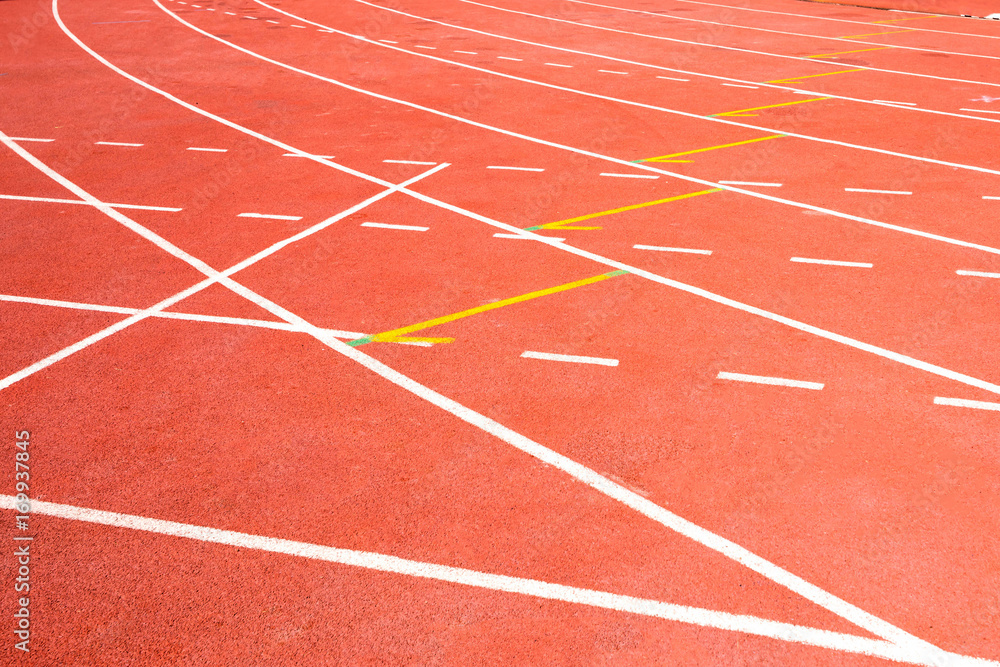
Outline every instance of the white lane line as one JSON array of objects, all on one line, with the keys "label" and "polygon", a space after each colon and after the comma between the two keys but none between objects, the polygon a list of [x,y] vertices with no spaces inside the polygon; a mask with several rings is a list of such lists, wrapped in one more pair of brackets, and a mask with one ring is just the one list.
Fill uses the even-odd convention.
[{"label": "white lane line", "polygon": [[186,150],[191,151],[204,152],[208,152],[223,153],[228,152],[228,149],[207,148],[201,147],[187,147]]},{"label": "white lane line", "polygon": [[630,73],[626,72],[616,71],[600,69],[599,72],[623,75],[627,75]]},{"label": "white lane line", "polygon": [[[775,621],[747,615],[740,615],[529,579],[407,559],[385,554],[333,547],[132,515],[41,501],[31,500],[31,512],[56,518],[144,532],[200,542],[286,555],[398,575],[581,605],[707,627],[808,644],[825,648],[889,658],[897,657],[904,652],[889,642]],[[13,510],[17,502],[14,496],[1,495],[0,509]]]},{"label": "white lane line", "polygon": [[334,159],[336,156],[328,155],[299,154],[295,153],[285,153],[282,155],[286,157],[309,158]]},{"label": "white lane line", "polygon": [[139,143],[111,142],[104,141],[98,141],[94,144],[96,145],[116,146],[121,147],[141,147],[145,144]]},{"label": "white lane line", "polygon": [[781,187],[784,185],[780,183],[752,182],[734,181],[718,181],[720,184],[729,185],[751,186],[764,187]]},{"label": "white lane line", "polygon": [[554,63],[546,62],[545,65],[550,66],[565,68],[571,68],[574,66],[569,65]]},{"label": "white lane line", "polygon": [[718,379],[779,386],[785,386],[815,390],[823,390],[824,384],[820,383],[800,381],[774,377],[764,376],[749,375],[737,373],[721,372],[717,375]]},{"label": "white lane line", "polygon": [[667,247],[655,246],[638,244],[631,246],[635,249],[666,252],[685,253],[692,254],[711,255],[712,251],[708,250],[680,248],[674,247]]},{"label": "white lane line", "polygon": [[996,411],[1000,411],[1000,403],[988,402],[955,398],[939,397],[935,397],[934,404],[987,410]]},{"label": "white lane line", "polygon": [[844,261],[828,260],[816,259],[797,257],[790,258],[790,262],[837,266],[848,267],[869,268],[873,268],[873,264],[869,263]]},{"label": "white lane line", "polygon": [[258,17],[246,15],[245,15],[242,17],[246,19],[257,20],[258,18]]},{"label": "white lane line", "polygon": [[512,233],[495,233],[492,237],[499,238],[521,240],[546,241],[554,243],[560,243],[565,241],[565,238],[550,237],[546,237],[535,235],[531,235]]},{"label": "white lane line", "polygon": [[531,168],[521,167],[505,166],[491,165],[486,167],[488,169],[503,170],[522,171],[531,172],[545,172],[544,168]]},{"label": "white lane line", "polygon": [[689,79],[680,78],[665,76],[656,76],[655,78],[667,80],[677,81],[684,82],[688,82],[691,80]]},{"label": "white lane line", "polygon": [[612,173],[601,173],[600,176],[613,177],[629,178],[650,179],[657,179],[660,177],[655,175],[649,174],[634,174]]},{"label": "white lane line", "polygon": [[755,86],[742,84],[726,83],[722,83],[721,86],[736,87],[752,89],[759,89],[759,86]]},{"label": "white lane line", "polygon": [[[23,196],[7,195],[0,194],[0,199],[40,202],[93,206],[90,202],[79,200]],[[125,209],[146,210],[170,212],[178,212],[184,210],[180,208],[123,204],[110,203],[106,203],[107,206],[118,209]]]},{"label": "white lane line", "polygon": [[270,219],[277,220],[297,221],[302,219],[302,216],[277,215],[271,214],[265,214],[250,212],[246,213],[241,213],[236,217],[245,218]]},{"label": "white lane line", "polygon": [[464,51],[460,50],[456,50],[453,52],[458,53],[470,55],[478,55],[478,53],[476,52]]},{"label": "white lane line", "polygon": [[527,358],[574,363],[582,363],[609,366],[613,367],[618,366],[619,362],[617,359],[613,359],[571,355],[555,354],[529,351],[525,351],[519,356]]},{"label": "white lane line", "polygon": [[39,138],[17,137],[11,137],[11,140],[17,142],[54,142],[54,139]]},{"label": "white lane line", "polygon": [[[408,391],[416,392],[436,406],[555,467],[655,521],[714,550],[858,626],[881,637],[889,638],[908,659],[919,655],[921,664],[936,665],[955,657],[846,601],[736,544],[674,514],[583,466],[423,386],[364,355],[351,348],[340,351]],[[555,244],[562,250],[614,268],[628,271],[652,281],[770,321],[932,374],[1000,394],[1000,386],[992,383],[774,313],[565,244]],[[67,27],[59,13],[58,0],[52,0],[53,15],[61,31],[84,51],[106,67],[136,84],[190,111],[286,151],[303,152],[290,145],[200,108],[144,81],[116,66],[85,43]],[[402,184],[395,184],[330,161],[319,161],[329,167],[388,188],[358,206],[362,207],[397,191],[429,204],[513,233],[522,232],[518,228],[409,189],[409,184],[447,165],[442,165]],[[989,252],[1000,253],[997,249],[929,234],[809,205],[795,204],[800,208],[806,209]],[[246,50],[196,27],[154,0],[157,6],[183,25],[231,47],[285,68],[289,66]],[[454,115],[334,82],[343,88],[470,124],[474,123]],[[596,158],[623,164],[623,160],[546,141],[548,145]],[[480,127],[541,143],[542,140],[476,123]],[[755,197],[790,203],[752,192]],[[30,161],[35,158],[24,150],[22,157]],[[13,141],[8,146],[17,153],[20,149]],[[294,70],[314,78],[318,76],[301,70]],[[6,139],[0,130],[0,142]],[[355,206],[344,215],[357,210]]]},{"label": "white lane line", "polygon": [[433,166],[438,163],[432,162],[419,161],[403,160],[395,160],[385,159],[382,163],[399,164],[416,165],[429,166]]},{"label": "white lane line", "polygon": [[291,24],[290,27],[295,28],[305,29],[306,27],[306,26]]},{"label": "white lane line", "polygon": [[419,231],[428,231],[430,227],[381,223],[373,222],[364,222],[359,226],[366,227],[398,230]]},{"label": "white lane line", "polygon": [[398,42],[390,40],[384,39],[379,39],[378,41],[380,42],[392,44],[398,44]]},{"label": "white lane line", "polygon": [[979,113],[1000,114],[1000,111],[992,110],[973,109],[965,108],[960,108],[960,111],[974,112]]},{"label": "white lane line", "polygon": [[873,189],[851,188],[845,188],[845,192],[867,193],[882,194],[905,195],[912,195],[912,191],[901,191],[881,190]]},{"label": "white lane line", "polygon": [[279,21],[271,20],[267,20],[268,23],[276,24],[280,24],[280,22]]},{"label": "white lane line", "polygon": [[901,102],[890,101],[882,100],[871,100],[876,103],[896,105],[911,106],[917,106],[917,103]]},{"label": "white lane line", "polygon": [[1000,200],[1000,196],[983,196],[984,201],[985,200]]},{"label": "white lane line", "polygon": [[956,274],[963,276],[983,277],[988,278],[1000,278],[1000,273],[996,273],[984,272],[968,270],[957,270]]},{"label": "white lane line", "polygon": [[506,60],[511,61],[523,62],[523,59],[516,58],[503,56],[497,56],[498,59]]},{"label": "white lane line", "polygon": [[436,47],[427,46],[423,45],[414,45],[413,49],[414,48],[418,48],[432,50],[436,50]]}]

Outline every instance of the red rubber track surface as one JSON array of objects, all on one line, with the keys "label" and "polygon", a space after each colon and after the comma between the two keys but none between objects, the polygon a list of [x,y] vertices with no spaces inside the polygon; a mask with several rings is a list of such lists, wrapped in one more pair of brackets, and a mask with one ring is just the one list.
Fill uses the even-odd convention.
[{"label": "red rubber track surface", "polygon": [[[923,17],[909,34],[878,35],[885,47],[823,62],[806,56],[875,47],[842,39],[887,28],[883,11],[774,0],[752,4],[758,14],[697,3],[405,0],[380,6],[348,0],[227,1],[59,0],[57,22],[49,2],[0,2],[0,33],[12,35],[0,65],[0,267],[0,466],[6,466],[2,540],[31,536],[30,652],[19,651],[7,629],[2,662],[11,665],[644,664],[891,664],[882,657],[716,626],[412,575],[210,541],[200,527],[381,555],[744,616],[869,641],[882,636],[833,604],[817,604],[774,574],[778,567],[912,636],[890,641],[911,664],[996,664],[1000,661],[999,414],[1000,200],[998,26],[951,17]],[[757,572],[585,483],[576,469],[532,456],[482,425],[489,419],[773,564]],[[300,319],[344,340],[393,330],[622,269],[623,274],[406,333],[436,340],[421,346],[375,341],[352,348],[294,324]],[[33,365],[297,234],[294,241],[217,283],[39,369]],[[16,431],[30,430],[30,530],[14,523]],[[0,559],[0,615],[15,628],[17,560]],[[313,226],[432,168],[432,174],[318,230]],[[196,526],[186,537],[128,526],[128,516]],[[107,203],[145,229],[146,238],[66,187],[67,183]],[[127,516],[118,526],[67,517],[67,506]],[[812,388],[727,380],[726,372],[814,383]],[[521,357],[525,351],[617,361],[609,366]],[[493,236],[544,225],[536,234],[566,243]],[[939,397],[976,402],[977,408],[938,404]],[[329,159],[287,156],[287,147]],[[438,394],[464,407],[443,410]]]}]

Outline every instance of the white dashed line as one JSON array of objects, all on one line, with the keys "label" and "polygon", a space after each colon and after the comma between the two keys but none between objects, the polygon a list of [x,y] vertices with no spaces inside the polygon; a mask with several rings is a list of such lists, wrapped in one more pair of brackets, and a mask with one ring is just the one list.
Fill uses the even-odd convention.
[{"label": "white dashed line", "polygon": [[736,87],[752,89],[759,89],[759,87],[755,86],[739,84],[726,83],[722,83],[721,86]]},{"label": "white dashed line", "polygon": [[520,355],[523,358],[527,358],[556,361],[575,363],[583,363],[616,367],[620,362],[616,359],[612,359],[582,356],[554,354],[540,352],[526,351]]},{"label": "white dashed line", "polygon": [[506,60],[511,61],[523,62],[523,59],[501,56],[497,56],[498,59]]},{"label": "white dashed line", "polygon": [[905,195],[912,195],[912,191],[900,191],[878,190],[872,189],[850,188],[845,188],[845,192],[867,193],[882,194]]},{"label": "white dashed line", "polygon": [[979,277],[1000,279],[1000,273],[983,272],[979,271],[965,270],[957,270],[955,274],[963,276]]},{"label": "white dashed line", "polygon": [[628,72],[605,70],[601,69],[603,70],[598,70],[599,72],[623,75],[628,75]]},{"label": "white dashed line", "polygon": [[733,181],[717,181],[721,184],[728,185],[767,187],[781,187],[784,185],[780,183],[750,182]]},{"label": "white dashed line", "polygon": [[688,82],[691,80],[689,79],[677,78],[673,77],[663,76],[656,76],[656,78],[661,79],[676,81],[684,82]]},{"label": "white dashed line", "polygon": [[11,137],[11,140],[17,142],[54,142],[54,139],[35,138],[21,137]]},{"label": "white dashed line", "polygon": [[277,24],[279,24],[279,22],[274,20],[267,20],[268,23]]},{"label": "white dashed line", "polygon": [[550,66],[565,68],[571,68],[574,66],[569,65],[554,63],[550,63],[546,62],[545,65]]},{"label": "white dashed line", "polygon": [[506,233],[497,233],[492,236],[498,238],[520,240],[541,240],[544,242],[562,242],[566,240],[565,238],[548,237],[544,237],[544,240],[539,238],[520,234]]},{"label": "white dashed line", "polygon": [[873,102],[878,103],[897,105],[910,106],[916,106],[916,103],[902,102],[889,101],[883,100],[872,100]]},{"label": "white dashed line", "polygon": [[302,216],[275,215],[273,214],[247,213],[242,213],[237,216],[243,218],[250,218],[269,219],[278,220],[297,221],[302,219]]},{"label": "white dashed line", "polygon": [[503,166],[492,165],[486,167],[487,169],[504,170],[520,171],[535,172],[543,172],[546,171],[542,168],[527,168],[523,167]]},{"label": "white dashed line", "polygon": [[378,41],[380,42],[392,44],[398,44],[398,42],[390,40],[384,39],[379,39]]},{"label": "white dashed line", "polygon": [[965,108],[961,108],[960,111],[972,112],[983,113],[996,114],[1000,114],[1000,111],[992,110],[973,109]]},{"label": "white dashed line", "polygon": [[654,175],[644,174],[632,174],[610,173],[601,173],[600,176],[613,177],[629,178],[648,179],[658,179],[659,177]]},{"label": "white dashed line", "polygon": [[301,25],[291,24],[290,27],[295,28],[305,29],[307,27]]},{"label": "white dashed line", "polygon": [[1000,403],[996,403],[981,401],[954,398],[940,397],[934,397],[934,404],[987,410],[994,411],[1000,411]]},{"label": "white dashed line", "polygon": [[983,196],[984,201],[985,200],[1000,200],[1000,196]]},{"label": "white dashed line", "polygon": [[770,385],[785,386],[815,390],[823,390],[824,384],[820,383],[800,381],[774,377],[749,375],[736,373],[720,372],[717,376],[718,379]]},{"label": "white dashed line", "polygon": [[654,246],[637,244],[632,246],[635,249],[668,252],[682,253],[706,255],[711,255],[713,251],[706,250],[669,247]]},{"label": "white dashed line", "polygon": [[228,152],[228,149],[207,148],[201,147],[188,147],[185,149],[189,151],[206,152],[210,152],[223,153]]},{"label": "white dashed line", "polygon": [[438,163],[432,162],[417,161],[401,160],[390,160],[386,159],[388,160],[383,160],[384,163],[397,164],[417,165],[428,166],[433,166]]},{"label": "white dashed line", "polygon": [[414,45],[413,49],[414,48],[418,48],[430,50],[436,50],[436,47],[427,46],[423,45]]},{"label": "white dashed line", "polygon": [[360,226],[365,227],[387,229],[413,231],[428,231],[429,227],[416,226],[410,225],[404,225],[370,222],[364,222]]},{"label": "white dashed line", "polygon": [[256,20],[259,18],[257,17],[245,15],[242,17],[246,19]]},{"label": "white dashed line", "polygon": [[[90,203],[82,200],[76,200],[52,198],[8,195],[0,195],[0,199],[53,203],[81,205],[91,205]],[[107,203],[107,206],[118,209],[125,209],[146,210],[172,212],[180,212],[182,208],[137,205]]]},{"label": "white dashed line", "polygon": [[457,50],[456,49],[455,53],[458,53],[470,55],[478,55],[478,53],[477,52],[473,52]]},{"label": "white dashed line", "polygon": [[333,159],[336,157],[332,155],[306,155],[294,153],[286,153],[282,156],[289,157],[310,158]]},{"label": "white dashed line", "polygon": [[873,268],[873,264],[869,263],[844,261],[826,260],[806,258],[796,257],[791,257],[790,262],[813,264],[848,267],[867,268]]},{"label": "white dashed line", "polygon": [[120,147],[141,147],[145,144],[137,143],[111,142],[99,141],[94,143],[97,145],[116,146]]}]

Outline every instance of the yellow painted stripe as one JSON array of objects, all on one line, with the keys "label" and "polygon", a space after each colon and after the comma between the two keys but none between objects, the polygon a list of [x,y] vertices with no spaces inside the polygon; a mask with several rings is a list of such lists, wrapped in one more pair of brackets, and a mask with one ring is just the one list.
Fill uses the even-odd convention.
[{"label": "yellow painted stripe", "polygon": [[526,301],[606,280],[613,277],[627,273],[623,271],[615,271],[608,273],[537,291],[473,308],[456,313],[370,336],[372,342],[386,342],[397,341],[400,337],[413,332],[429,328],[481,313]]},{"label": "yellow painted stripe", "polygon": [[862,71],[867,71],[862,69],[848,69],[832,72],[796,77],[785,79],[768,81],[765,83],[786,83],[795,82],[801,80],[832,75],[846,73]]},{"label": "yellow painted stripe", "polygon": [[905,33],[914,32],[913,30],[905,30],[901,31],[895,31],[875,33],[864,34],[860,35],[848,36],[841,36],[840,39],[853,39],[865,37],[884,35]]},{"label": "yellow painted stripe", "polygon": [[710,117],[717,116],[755,116],[758,114],[752,114],[747,112],[763,110],[773,108],[782,107],[830,99],[829,97],[820,97],[797,101],[758,107],[738,110],[711,115]]},{"label": "yellow painted stripe", "polygon": [[857,53],[879,50],[891,49],[897,47],[889,46],[884,46],[882,47],[878,47],[856,50],[839,52],[820,54],[806,56],[806,58],[823,58],[833,56],[843,55]]},{"label": "yellow painted stripe", "polygon": [[706,194],[723,191],[721,188],[707,190],[684,194],[654,201],[622,207],[606,211],[595,213],[557,222],[549,223],[529,229],[591,230],[602,229],[601,227],[576,227],[562,226],[568,224],[582,221],[594,218],[618,213],[641,208],[663,204],[684,199]]},{"label": "yellow painted stripe", "polygon": [[714,146],[667,155],[641,160],[644,162],[676,162],[672,158],[731,147],[753,143],[781,137],[788,136],[783,134],[777,134],[743,141]]}]

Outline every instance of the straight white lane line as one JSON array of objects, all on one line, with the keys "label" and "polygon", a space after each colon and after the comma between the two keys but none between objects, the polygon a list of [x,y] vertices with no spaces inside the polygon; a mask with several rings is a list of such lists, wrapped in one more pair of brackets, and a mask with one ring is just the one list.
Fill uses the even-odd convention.
[{"label": "straight white lane line", "polygon": [[536,235],[532,235],[513,233],[495,233],[492,237],[497,238],[520,240],[528,240],[537,241],[542,240],[554,243],[560,242],[564,242],[566,238],[546,237],[541,237]]},{"label": "straight white lane line", "polygon": [[760,187],[781,187],[784,185],[780,183],[756,182],[732,181],[719,181],[720,184],[729,185],[751,186]]},{"label": "straight white lane line", "polygon": [[396,160],[386,159],[382,161],[383,163],[396,164],[416,165],[427,166],[432,166],[438,163],[433,162],[418,161],[406,160]]},{"label": "straight white lane line", "polygon": [[478,55],[478,53],[476,52],[464,51],[458,50],[453,51],[456,53],[458,53],[470,55]]},{"label": "straight white lane line", "polygon": [[565,68],[571,68],[574,66],[570,65],[560,64],[556,63],[552,63],[546,62],[545,65],[550,66]]},{"label": "straight white lane line", "polygon": [[380,39],[376,41],[391,44],[399,44],[397,43],[399,42],[390,40],[384,39]]},{"label": "straight white lane line", "polygon": [[958,110],[963,111],[981,113],[1000,114],[1000,111],[994,110],[971,109],[969,108],[961,108]]},{"label": "straight white lane line", "polygon": [[189,151],[203,152],[224,153],[228,152],[228,149],[209,148],[201,147],[187,147],[186,150]]},{"label": "straight white lane line", "polygon": [[397,230],[418,231],[422,232],[430,230],[428,227],[408,225],[392,224],[372,222],[363,222],[360,226],[365,227]]},{"label": "straight white lane line", "polygon": [[680,78],[665,76],[657,76],[654,78],[660,79],[676,81],[683,82],[688,82],[691,80],[689,79]]},{"label": "straight white lane line", "polygon": [[917,106],[917,103],[901,102],[882,100],[871,100],[876,103],[895,105],[910,106]]},{"label": "straight white lane line", "polygon": [[573,363],[578,363],[599,365],[615,367],[620,363],[617,359],[613,359],[571,355],[555,354],[541,352],[525,351],[519,356],[526,358]]},{"label": "straight white lane line", "polygon": [[691,249],[672,247],[666,247],[646,245],[637,244],[632,246],[635,249],[667,252],[682,253],[706,255],[711,255],[713,251],[707,250]]},{"label": "straight white lane line", "polygon": [[602,73],[608,73],[622,75],[626,75],[630,74],[627,72],[615,71],[600,69],[598,71]]},{"label": "straight white lane line", "polygon": [[981,277],[988,278],[1000,278],[1000,273],[994,273],[977,271],[969,270],[957,270],[956,274],[963,276]]},{"label": "straight white lane line", "polygon": [[722,83],[721,86],[736,87],[752,89],[759,89],[759,86],[748,85],[744,84]]},{"label": "straight white lane line", "polygon": [[17,137],[11,137],[11,141],[22,142],[54,142],[54,139],[37,138]]},{"label": "straight white lane line", "polygon": [[543,172],[546,170],[543,168],[533,168],[519,167],[507,166],[489,165],[486,169],[503,170],[520,171],[531,172]]},{"label": "straight white lane line", "polygon": [[720,372],[717,376],[718,379],[760,384],[771,385],[784,386],[814,390],[823,390],[824,384],[820,383],[800,381],[774,377],[750,375],[726,372]]},{"label": "straight white lane line", "polygon": [[[112,512],[32,500],[30,512],[62,519],[140,531],[184,539],[305,558],[375,571],[588,606],[707,627],[750,634],[837,650],[905,661],[906,652],[885,641],[784,623],[752,616],[734,614],[547,582],[407,559],[385,554],[339,548]],[[0,509],[13,510],[17,502],[14,496],[1,495]]]},{"label": "straight white lane line", "polygon": [[275,220],[296,221],[304,219],[301,216],[278,215],[272,214],[265,214],[250,212],[245,213],[241,213],[236,217],[245,218],[268,219]]},{"label": "straight white lane line", "polygon": [[955,398],[941,397],[934,397],[934,404],[941,405],[979,409],[993,411],[1000,411],[1000,403]]},{"label": "straight white lane line", "polygon": [[650,179],[657,179],[660,177],[655,175],[649,174],[635,174],[613,173],[601,173],[600,176],[612,177],[627,178]]},{"label": "straight white lane line", "polygon": [[299,154],[295,153],[284,153],[283,156],[286,157],[307,158],[308,159],[314,158],[329,159],[334,159],[336,156],[328,155]]},{"label": "straight white lane line", "polygon": [[1000,200],[1000,196],[983,196],[982,198],[985,200]]},{"label": "straight white lane line", "polygon": [[141,143],[110,142],[106,141],[98,141],[94,144],[97,145],[113,146],[122,147],[141,147],[145,145]]},{"label": "straight white lane line", "polygon": [[512,61],[523,62],[523,59],[516,58],[503,56],[497,56],[497,59]]},{"label": "straight white lane line", "polygon": [[847,267],[869,268],[873,268],[873,264],[869,263],[831,260],[816,259],[797,257],[791,257],[790,262],[813,264]]},{"label": "straight white lane line", "polygon": [[912,191],[899,191],[881,190],[873,189],[851,188],[845,188],[845,192],[866,193],[881,194],[904,195],[913,195]]},{"label": "straight white lane line", "polygon": [[[79,200],[23,196],[5,195],[0,194],[0,199],[25,201],[93,206],[90,202]],[[118,209],[124,209],[145,210],[169,212],[178,212],[183,210],[182,208],[151,206],[109,203],[108,203],[105,205]]]},{"label": "straight white lane line", "polygon": [[414,45],[414,48],[418,48],[432,50],[436,50],[436,47],[427,46],[423,45]]}]

